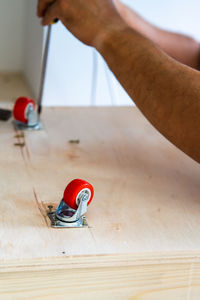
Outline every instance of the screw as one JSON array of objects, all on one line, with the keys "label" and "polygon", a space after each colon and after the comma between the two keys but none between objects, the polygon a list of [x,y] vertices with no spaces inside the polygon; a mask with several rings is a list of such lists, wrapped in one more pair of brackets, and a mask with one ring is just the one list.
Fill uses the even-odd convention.
[{"label": "screw", "polygon": [[86,226],[87,224],[86,217],[84,215],[82,218],[82,222],[83,226]]},{"label": "screw", "polygon": [[25,143],[14,143],[14,146],[24,147],[25,145]]},{"label": "screw", "polygon": [[51,205],[48,206],[49,210],[50,215],[52,212],[53,206]]},{"label": "screw", "polygon": [[24,133],[23,132],[14,136],[16,138],[24,138]]},{"label": "screw", "polygon": [[74,140],[69,140],[69,143],[74,144],[79,144],[80,142],[80,140],[78,139]]}]

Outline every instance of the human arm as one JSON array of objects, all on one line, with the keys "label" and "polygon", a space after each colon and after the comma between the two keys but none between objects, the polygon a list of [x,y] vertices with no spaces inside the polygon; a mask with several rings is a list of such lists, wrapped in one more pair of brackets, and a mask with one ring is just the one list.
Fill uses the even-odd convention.
[{"label": "human arm", "polygon": [[114,3],[120,15],[127,24],[132,28],[152,41],[156,44],[164,51],[169,55],[180,62],[189,66],[196,69],[200,69],[200,44],[194,39],[188,36],[182,34],[170,32],[159,28],[150,23],[146,20],[142,18],[142,17],[129,7],[118,0],[114,0]]},{"label": "human arm", "polygon": [[165,137],[195,160],[200,163],[200,73],[184,65],[179,63],[160,50],[157,46],[134,30],[129,27],[119,16],[114,7],[112,1],[106,0],[57,0],[48,8],[49,0],[39,0],[38,16],[43,17],[43,25],[48,25],[56,17],[60,19],[63,23],[75,36],[88,45],[94,46],[103,56],[107,62],[110,68],[135,102],[138,107],[147,118]]}]

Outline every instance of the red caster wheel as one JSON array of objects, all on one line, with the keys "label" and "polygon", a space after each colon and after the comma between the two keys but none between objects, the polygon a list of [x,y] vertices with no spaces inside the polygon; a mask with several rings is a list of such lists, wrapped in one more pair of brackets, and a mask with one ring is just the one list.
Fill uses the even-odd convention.
[{"label": "red caster wheel", "polygon": [[89,183],[81,179],[75,179],[69,183],[66,188],[63,195],[63,201],[71,208],[75,210],[77,209],[80,202],[80,200],[82,197],[86,199],[85,200],[89,201],[87,202],[87,206],[91,203],[94,193],[94,191],[93,186]]},{"label": "red caster wheel", "polygon": [[32,110],[35,110],[35,104],[34,100],[30,99],[26,97],[21,97],[17,99],[14,105],[13,112],[14,119],[22,123],[28,124],[28,111],[32,106]]}]

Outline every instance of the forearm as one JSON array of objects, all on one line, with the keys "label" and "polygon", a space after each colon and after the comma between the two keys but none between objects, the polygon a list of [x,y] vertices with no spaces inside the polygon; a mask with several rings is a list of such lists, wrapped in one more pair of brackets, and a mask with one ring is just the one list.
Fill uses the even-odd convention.
[{"label": "forearm", "polygon": [[139,108],[151,123],[174,144],[196,160],[200,162],[200,83],[200,73],[179,63],[171,58],[163,52],[148,39],[129,27],[119,16],[113,5],[113,0],[81,0],[77,1],[71,0],[39,0],[38,5],[38,16],[43,18],[42,25],[49,25],[55,18],[59,18],[68,29],[79,39],[88,45],[94,46],[104,57],[111,69]]},{"label": "forearm", "polygon": [[200,51],[200,47],[199,43],[192,38],[184,35],[170,32],[161,29],[155,26],[148,22],[127,6],[123,4],[118,0],[115,0],[114,2],[119,13],[124,20],[129,26],[155,43],[164,51],[169,55],[180,62],[189,66],[196,69],[199,69]]},{"label": "forearm", "polygon": [[200,73],[181,64],[172,59],[164,53],[152,43],[132,29],[122,27],[121,31],[119,28],[108,31],[96,42],[96,48],[104,57],[113,72],[142,112],[153,125],[169,140],[183,151],[200,163]]}]

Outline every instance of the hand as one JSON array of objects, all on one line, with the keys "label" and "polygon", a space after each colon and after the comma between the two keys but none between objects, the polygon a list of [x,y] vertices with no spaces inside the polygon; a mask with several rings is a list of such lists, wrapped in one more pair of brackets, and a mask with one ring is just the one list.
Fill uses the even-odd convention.
[{"label": "hand", "polygon": [[116,10],[112,0],[49,0],[38,0],[38,17],[42,17],[42,25],[49,25],[56,18],[62,21],[62,22],[77,38],[83,42],[88,45],[95,46],[95,44],[101,35],[105,34],[106,30],[123,22]]}]

